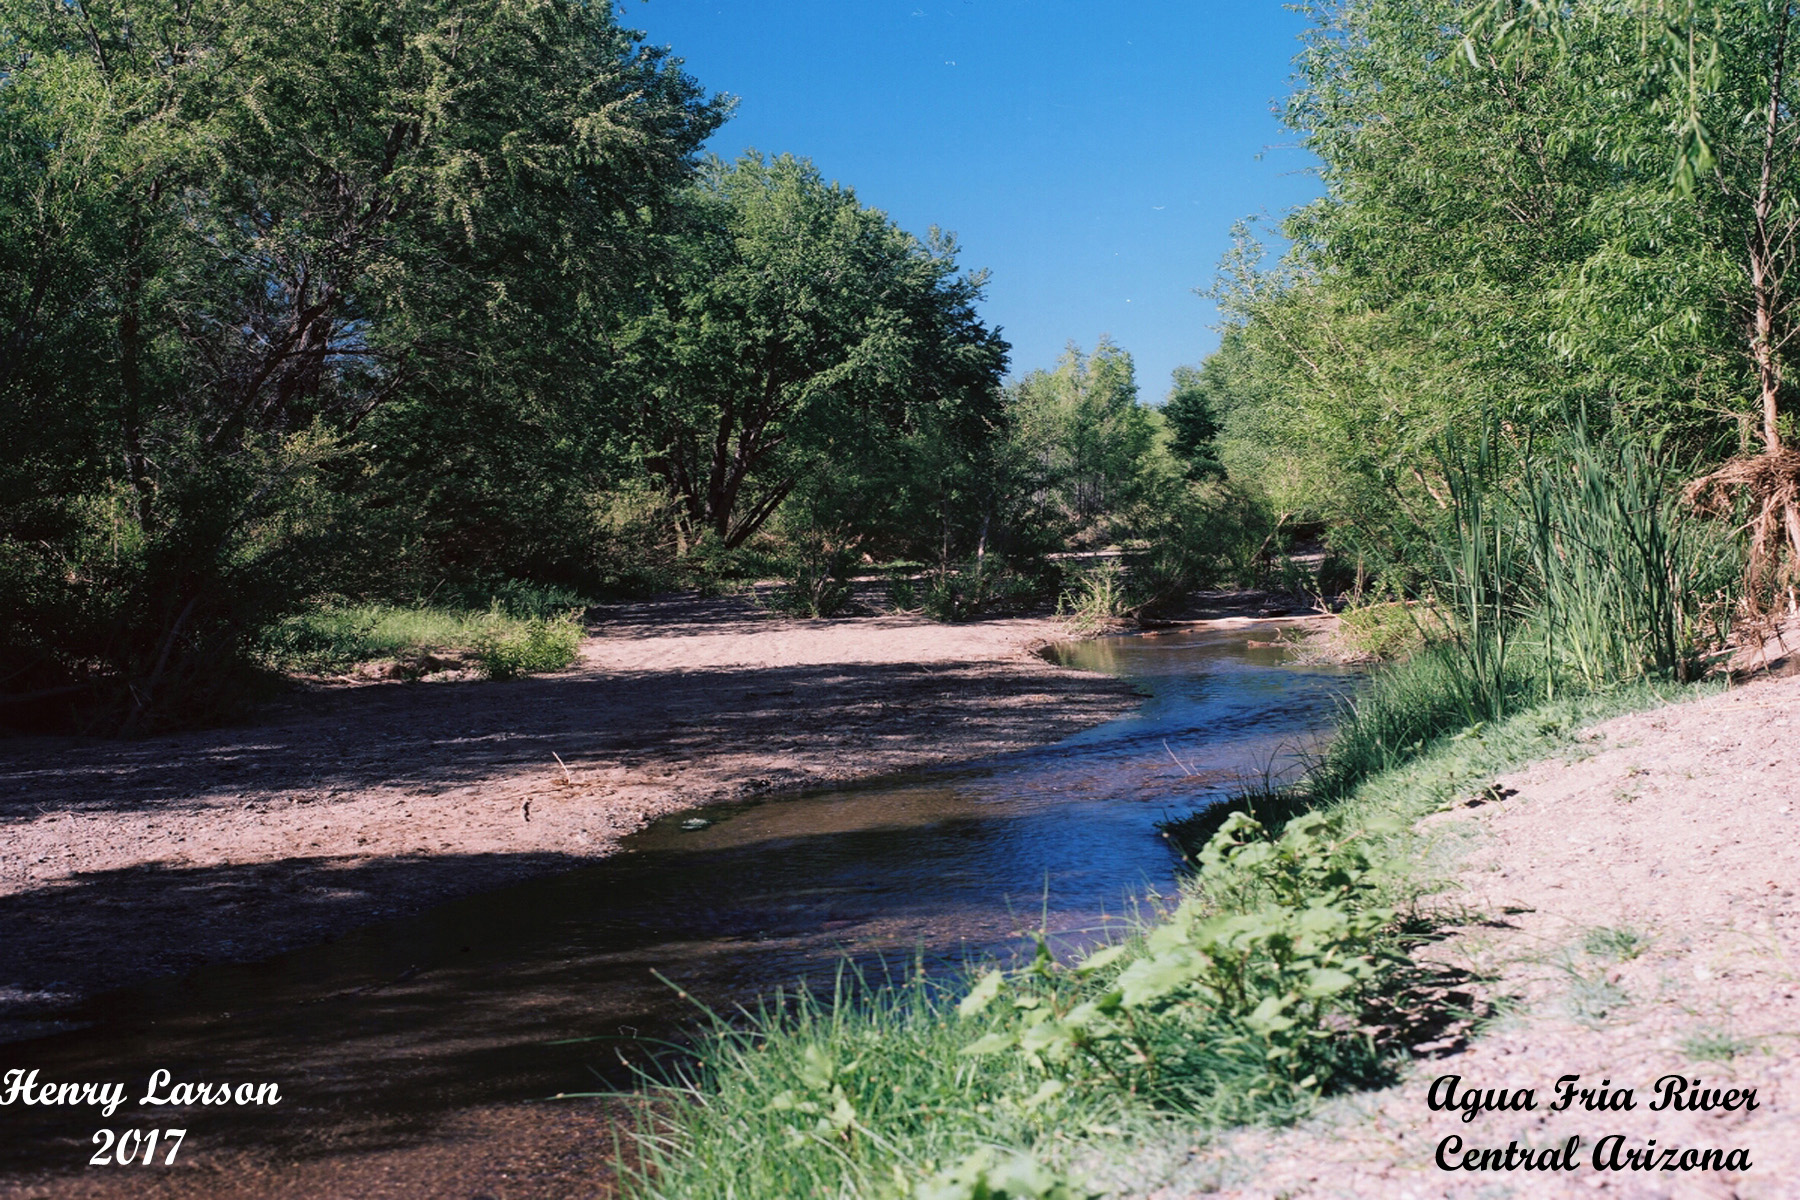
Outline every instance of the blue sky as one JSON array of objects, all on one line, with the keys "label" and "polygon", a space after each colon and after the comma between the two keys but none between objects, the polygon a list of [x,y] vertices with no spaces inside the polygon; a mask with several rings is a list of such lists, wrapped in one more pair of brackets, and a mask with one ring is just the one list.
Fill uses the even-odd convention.
[{"label": "blue sky", "polygon": [[1270,111],[1285,93],[1304,18],[1266,0],[1104,0],[632,0],[622,9],[625,23],[672,47],[704,86],[739,97],[737,112],[708,147],[726,158],[748,149],[804,156],[915,234],[935,224],[958,234],[963,265],[992,271],[983,315],[1013,342],[1013,374],[1052,364],[1070,339],[1089,347],[1104,332],[1135,356],[1142,398],[1160,401],[1175,365],[1196,362],[1217,345],[1213,306],[1192,291],[1210,283],[1234,220],[1261,213],[1277,215],[1321,191],[1306,154]]}]

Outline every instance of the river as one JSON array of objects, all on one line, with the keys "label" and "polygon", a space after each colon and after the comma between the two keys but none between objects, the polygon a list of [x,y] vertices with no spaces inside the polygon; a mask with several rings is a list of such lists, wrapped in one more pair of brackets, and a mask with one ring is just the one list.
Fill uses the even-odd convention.
[{"label": "river", "polygon": [[[6,1068],[40,1069],[43,1080],[129,1080],[131,1125],[151,1121],[134,1104],[152,1070],[167,1069],[175,1080],[278,1081],[281,1109],[189,1113],[197,1142],[317,1145],[321,1128],[355,1128],[362,1136],[401,1137],[458,1108],[617,1085],[627,1078],[620,1064],[691,1024],[695,1009],[671,987],[723,1008],[805,979],[825,988],[846,960],[874,977],[917,964],[948,974],[973,958],[1011,955],[1027,930],[1046,928],[1062,946],[1103,937],[1138,903],[1175,891],[1179,864],[1156,828],[1269,773],[1291,774],[1322,735],[1351,680],[1340,668],[1293,665],[1265,626],[1146,637],[1113,637],[1051,649],[1060,663],[1130,677],[1148,694],[1139,712],[1049,746],[940,771],[674,816],[631,838],[626,852],[590,867],[452,903],[254,964],[215,967],[98,997],[74,1015],[81,1028],[8,1047]],[[6,1166],[68,1165],[101,1122],[88,1112],[9,1109]]]}]

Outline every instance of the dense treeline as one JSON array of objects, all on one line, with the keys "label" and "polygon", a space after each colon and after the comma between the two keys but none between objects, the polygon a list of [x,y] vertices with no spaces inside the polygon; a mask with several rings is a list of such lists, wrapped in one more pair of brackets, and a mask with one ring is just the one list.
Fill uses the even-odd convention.
[{"label": "dense treeline", "polygon": [[1442,453],[1444,434],[1495,423],[1502,476],[1567,442],[1579,427],[1608,444],[1653,447],[1656,460],[1689,477],[1732,456],[1764,457],[1767,470],[1717,479],[1713,507],[1730,512],[1734,483],[1751,482],[1749,504],[1773,503],[1760,534],[1766,553],[1789,535],[1800,550],[1793,506],[1793,463],[1775,463],[1793,436],[1791,271],[1796,251],[1795,123],[1787,85],[1793,5],[1769,2],[1535,5],[1502,0],[1473,7],[1455,0],[1347,0],[1316,6],[1286,118],[1322,162],[1327,195],[1281,223],[1292,249],[1272,264],[1247,229],[1223,269],[1216,293],[1231,319],[1222,347],[1193,382],[1205,385],[1224,467],[1282,514],[1326,520],[1338,545],[1402,580],[1422,567],[1453,503]]},{"label": "dense treeline", "polygon": [[[1287,251],[1272,261],[1246,228],[1213,290],[1228,318],[1219,352],[1177,374],[1164,406],[1143,404],[1129,354],[1107,341],[1003,385],[1009,346],[976,312],[985,278],[960,268],[953,238],[910,234],[799,159],[702,155],[729,107],[600,6],[569,0],[355,0],[297,10],[225,0],[0,1],[0,726],[50,711],[100,729],[200,718],[234,703],[245,665],[306,640],[291,614],[432,595],[544,614],[551,600],[782,573],[795,611],[832,612],[870,564],[899,564],[891,602],[952,619],[1059,596],[1098,616],[1157,606],[1204,582],[1362,583],[1407,595],[1442,578],[1441,549],[1462,521],[1454,448],[1483,445],[1484,482],[1515,489],[1563,453],[1646,457],[1655,492],[1687,481],[1690,508],[1749,522],[1752,597],[1775,595],[1800,536],[1793,416],[1794,119],[1786,90],[1791,6],[1767,1],[1566,5],[1349,0],[1316,6],[1286,117],[1321,161],[1327,195],[1280,224]],[[1321,528],[1334,552],[1324,580],[1282,568],[1284,538]],[[1070,573],[1051,552],[1123,546],[1129,569]]]},{"label": "dense treeline", "polygon": [[517,578],[588,594],[716,574],[757,543],[827,555],[831,574],[868,555],[950,564],[1011,542],[1043,550],[1012,518],[1005,342],[975,314],[984,279],[960,270],[949,236],[913,237],[799,160],[751,155],[727,164],[700,154],[729,107],[600,6],[571,0],[361,0],[300,8],[215,0],[6,0],[0,17],[0,436],[0,724],[54,711],[105,729],[202,717],[226,704],[280,618],[319,602],[504,591]]}]

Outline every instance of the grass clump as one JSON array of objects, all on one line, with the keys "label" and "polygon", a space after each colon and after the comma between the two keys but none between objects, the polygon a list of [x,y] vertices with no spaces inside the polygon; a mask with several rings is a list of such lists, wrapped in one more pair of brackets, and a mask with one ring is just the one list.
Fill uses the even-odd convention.
[{"label": "grass clump", "polygon": [[398,675],[415,677],[441,670],[469,667],[494,680],[559,669],[575,660],[583,634],[578,615],[579,603],[565,593],[522,586],[494,596],[484,609],[450,604],[330,604],[286,618],[262,634],[261,659],[273,669],[301,674],[330,675],[347,673],[363,663],[392,662]]},{"label": "grass clump", "polygon": [[1649,947],[1653,939],[1643,932],[1630,927],[1597,927],[1589,931],[1583,939],[1584,952],[1591,957],[1623,962],[1640,957]]},{"label": "grass clump", "polygon": [[725,1200],[732,1197],[909,1197],[972,1200],[976,1197],[1085,1197],[1042,1160],[1059,1130],[1088,1128],[1121,1119],[1120,1097],[1099,1089],[1044,1089],[1044,1078],[1023,1061],[979,1060],[964,1053],[971,1042],[1006,1026],[1004,1012],[959,1013],[957,989],[916,974],[903,982],[874,985],[845,968],[829,995],[775,996],[746,1021],[716,1020],[691,1065],[651,1092],[676,1102],[641,1135],[641,1167],[632,1194],[647,1200]]},{"label": "grass clump", "polygon": [[929,574],[916,598],[922,611],[930,619],[951,623],[1028,610],[1056,592],[1061,572],[1046,560],[1026,558],[1011,560],[991,552],[957,564],[947,565]]},{"label": "grass clump", "polygon": [[1136,607],[1130,595],[1126,568],[1117,561],[1105,561],[1074,575],[1058,596],[1057,615],[1065,621],[1072,633],[1078,636],[1091,636],[1113,628]]},{"label": "grass clump", "polygon": [[1751,1053],[1756,1048],[1754,1043],[1721,1030],[1713,1029],[1700,1032],[1683,1039],[1680,1045],[1682,1053],[1693,1060],[1729,1062],[1740,1056]]}]

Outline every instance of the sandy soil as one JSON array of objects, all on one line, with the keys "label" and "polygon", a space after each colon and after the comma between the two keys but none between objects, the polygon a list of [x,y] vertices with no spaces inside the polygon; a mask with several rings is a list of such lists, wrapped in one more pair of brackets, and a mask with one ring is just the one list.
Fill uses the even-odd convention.
[{"label": "sandy soil", "polygon": [[129,742],[38,739],[0,742],[0,1038],[51,1030],[68,1003],[84,994],[217,961],[252,960],[362,924],[604,855],[651,818],[692,805],[863,777],[1047,742],[1128,711],[1137,701],[1121,680],[1055,668],[1029,652],[1060,634],[1054,621],[1022,619],[949,626],[898,616],[811,622],[768,617],[740,599],[661,601],[619,608],[601,618],[576,665],[558,674],[508,683],[389,683],[317,689],[241,727]]},{"label": "sandy soil", "polygon": [[[1238,1198],[1706,1197],[1766,1200],[1800,1197],[1800,757],[1793,752],[1800,714],[1800,677],[1756,682],[1716,697],[1611,721],[1589,732],[1571,753],[1498,781],[1508,798],[1429,819],[1456,862],[1444,901],[1477,915],[1435,953],[1492,979],[1485,992],[1513,1012],[1466,1046],[1427,1046],[1398,1086],[1332,1103],[1319,1117],[1290,1132],[1241,1132],[1173,1167],[1155,1200],[1203,1195]],[[1628,1147],[1745,1149],[1751,1166],[1731,1171],[1594,1170],[1594,1143],[1618,1133]],[[1572,1134],[1582,1138],[1575,1171],[1442,1171],[1433,1158],[1444,1138],[1462,1137],[1464,1148],[1561,1147]],[[1478,1089],[1533,1089],[1536,1110],[1483,1112],[1467,1123],[1459,1111],[1430,1111],[1432,1081],[1451,1074]],[[1673,1074],[1711,1089],[1755,1089],[1756,1109],[1651,1112],[1657,1081]],[[1580,1075],[1576,1088],[1632,1088],[1633,1109],[1549,1111],[1559,1077]]]}]

